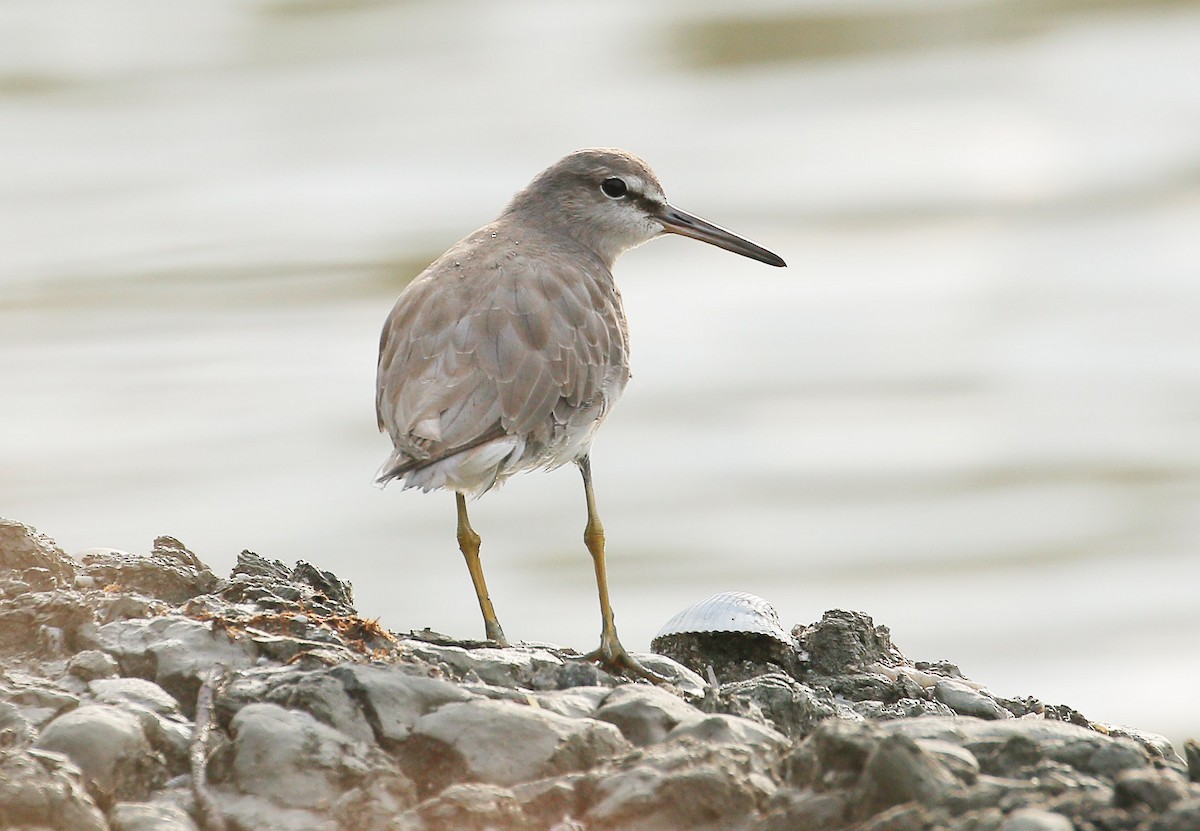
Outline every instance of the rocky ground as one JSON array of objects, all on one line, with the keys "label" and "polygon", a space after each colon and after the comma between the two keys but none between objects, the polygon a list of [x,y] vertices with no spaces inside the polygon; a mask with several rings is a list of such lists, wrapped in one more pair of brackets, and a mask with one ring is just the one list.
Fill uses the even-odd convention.
[{"label": "rocky ground", "polygon": [[892,646],[888,631],[862,613],[834,611],[783,636],[684,631],[658,641],[646,664],[671,680],[660,687],[613,677],[568,651],[540,645],[497,649],[421,631],[398,636],[355,613],[350,585],[304,562],[292,568],[244,551],[229,578],[218,578],[178,541],[162,536],[146,556],[96,548],[75,561],[27,525],[0,520],[0,828],[76,831],[243,831],[477,829],[816,829],[1002,831],[1199,831],[1200,750],[1189,742],[1191,770],[1162,737],[1089,721],[1071,708],[996,697],[948,663],[913,663]]}]

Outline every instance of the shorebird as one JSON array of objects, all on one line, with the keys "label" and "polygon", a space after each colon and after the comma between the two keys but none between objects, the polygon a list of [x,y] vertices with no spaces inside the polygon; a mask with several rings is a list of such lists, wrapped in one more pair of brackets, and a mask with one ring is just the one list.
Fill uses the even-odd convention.
[{"label": "shorebird", "polygon": [[651,167],[638,157],[618,149],[584,149],[568,155],[542,172],[510,201],[499,217],[451,247],[403,289],[382,330],[378,363],[376,406],[379,428],[389,433],[395,448],[376,474],[376,485],[402,479],[405,488],[453,490],[457,507],[457,540],[473,583],[489,640],[508,646],[489,596],[479,557],[480,539],[468,519],[466,496],[477,497],[518,472],[576,464],[582,475],[587,516],[583,540],[593,560],[602,618],[601,643],[585,658],[631,675],[660,680],[625,651],[618,638],[607,586],[604,532],[595,506],[589,453],[593,438],[629,380],[629,343],[626,319],[611,269],[620,254],[667,232],[687,236],[780,268],[786,264],[779,256],[746,239],[670,205]]}]

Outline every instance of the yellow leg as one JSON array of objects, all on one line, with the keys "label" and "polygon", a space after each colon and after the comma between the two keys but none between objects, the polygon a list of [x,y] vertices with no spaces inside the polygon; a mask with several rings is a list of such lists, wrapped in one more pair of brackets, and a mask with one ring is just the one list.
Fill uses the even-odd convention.
[{"label": "yellow leg", "polygon": [[457,538],[460,550],[465,558],[485,624],[486,637],[502,647],[509,645],[497,618],[489,596],[479,557],[480,538],[470,525],[464,495],[456,492],[457,512]]},{"label": "yellow leg", "polygon": [[666,683],[667,679],[647,669],[626,652],[618,639],[609,598],[605,559],[605,545],[604,530],[597,513],[591,478],[590,458],[585,456],[577,461],[583,478],[587,511],[587,522],[584,533],[585,544],[593,560],[602,616],[601,645],[584,659],[597,662],[607,669],[650,680],[659,683]]}]

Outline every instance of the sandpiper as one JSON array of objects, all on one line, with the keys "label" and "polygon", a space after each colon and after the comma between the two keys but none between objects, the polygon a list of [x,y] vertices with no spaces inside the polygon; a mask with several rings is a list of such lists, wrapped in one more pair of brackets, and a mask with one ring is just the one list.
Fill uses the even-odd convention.
[{"label": "sandpiper", "polygon": [[379,427],[389,433],[395,449],[376,474],[377,485],[399,478],[406,488],[453,490],[457,500],[457,540],[471,576],[489,639],[503,646],[508,644],[491,602],[479,559],[480,538],[469,523],[466,496],[479,496],[517,472],[576,464],[582,475],[587,516],[583,540],[593,560],[602,617],[600,646],[585,657],[611,669],[658,680],[629,655],[618,639],[608,593],[604,534],[594,498],[589,452],[595,433],[619,398],[629,378],[629,344],[626,320],[611,268],[622,253],[664,233],[682,234],[777,267],[786,266],[779,256],[742,237],[670,205],[653,170],[638,157],[619,149],[582,149],[549,166],[513,198],[498,218],[452,246],[403,290],[383,328],[378,362],[376,407]]}]

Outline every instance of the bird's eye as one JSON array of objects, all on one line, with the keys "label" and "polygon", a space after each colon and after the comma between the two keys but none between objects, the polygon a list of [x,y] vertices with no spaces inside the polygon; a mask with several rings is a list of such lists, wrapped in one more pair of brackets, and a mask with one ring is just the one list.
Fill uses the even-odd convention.
[{"label": "bird's eye", "polygon": [[624,197],[628,191],[627,185],[622,179],[613,177],[604,180],[601,185],[601,189],[604,194],[610,198],[617,199]]}]

